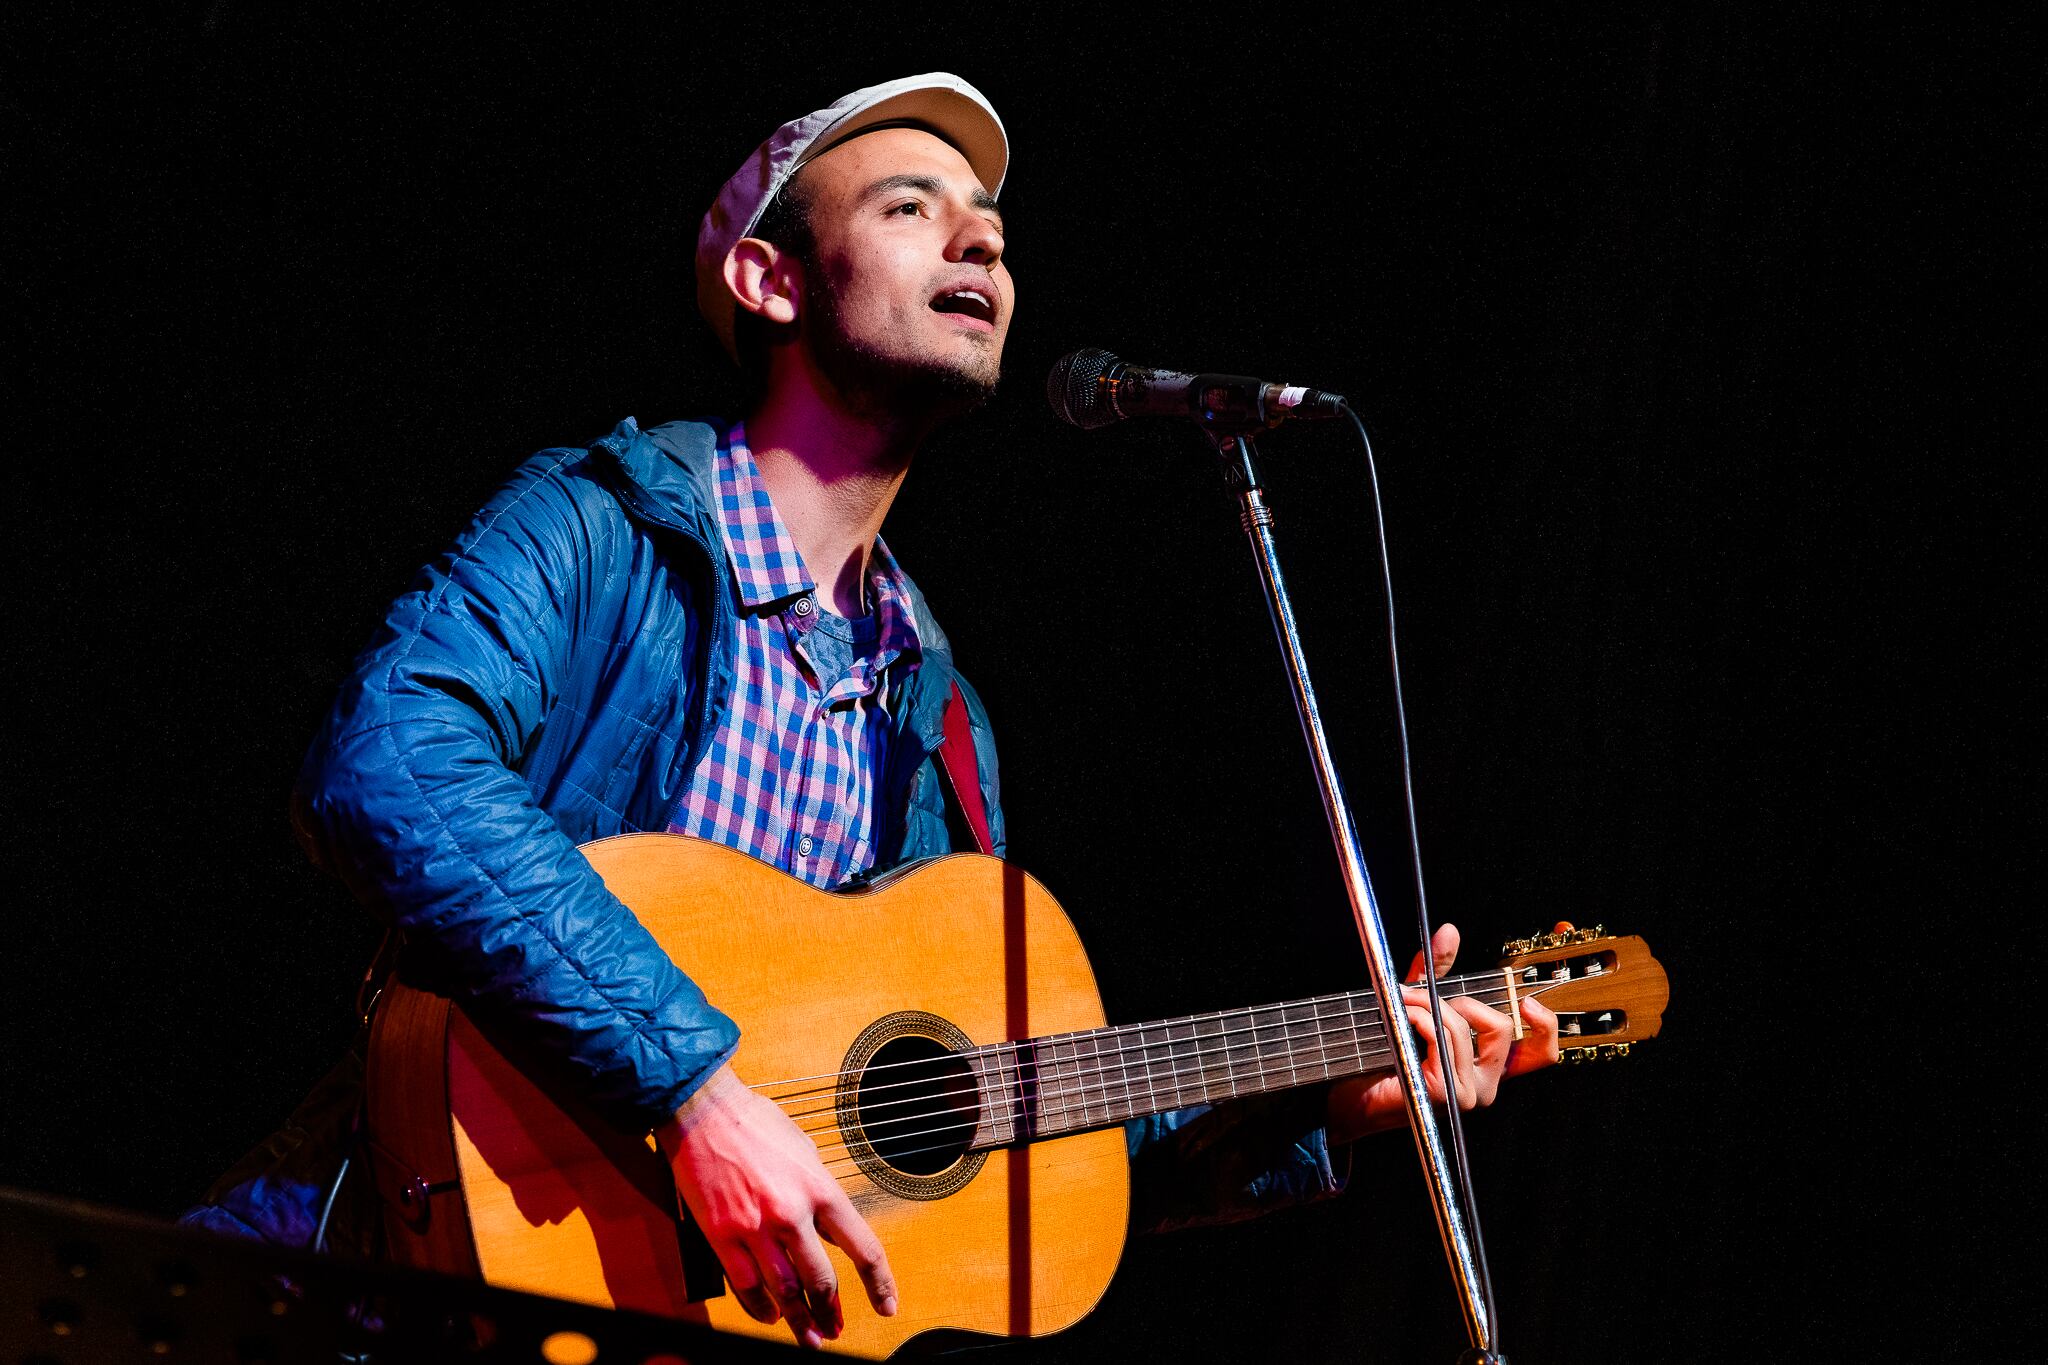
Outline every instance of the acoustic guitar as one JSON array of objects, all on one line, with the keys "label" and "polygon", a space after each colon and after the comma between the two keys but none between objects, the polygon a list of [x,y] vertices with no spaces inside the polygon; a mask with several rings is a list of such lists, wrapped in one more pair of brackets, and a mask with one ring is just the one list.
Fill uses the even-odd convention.
[{"label": "acoustic guitar", "polygon": [[[734,1071],[787,1110],[884,1243],[901,1292],[898,1315],[881,1319],[861,1303],[850,1262],[828,1247],[848,1296],[844,1334],[827,1349],[879,1358],[927,1330],[1042,1336],[1077,1322],[1102,1297],[1120,1258],[1129,1209],[1128,1158],[1121,1123],[1135,1116],[1392,1068],[1389,1038],[1370,990],[1124,1026],[1108,1026],[1088,959],[1066,914],[1035,879],[998,859],[962,853],[915,865],[855,893],[826,893],[724,846],[662,833],[597,840],[583,850],[613,892],[742,1031]],[[369,1079],[371,1149],[395,1259],[542,1294],[704,1321],[732,1332],[787,1336],[748,1317],[683,1230],[668,1168],[647,1134],[616,1129],[528,1074],[460,1005],[392,980],[374,1008]],[[1644,942],[1589,929],[1511,943],[1501,968],[1443,981],[1443,990],[1512,1010],[1515,997],[1537,996],[1560,1015],[1566,1059],[1619,1055],[1658,1031],[1669,986]]]}]

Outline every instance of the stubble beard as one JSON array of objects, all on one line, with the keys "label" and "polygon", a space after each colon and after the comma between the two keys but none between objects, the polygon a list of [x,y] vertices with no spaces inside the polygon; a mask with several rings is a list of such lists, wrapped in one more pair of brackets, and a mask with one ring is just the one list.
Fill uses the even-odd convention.
[{"label": "stubble beard", "polygon": [[857,414],[881,424],[926,423],[972,412],[992,400],[998,385],[1000,365],[994,334],[975,342],[975,354],[955,361],[933,356],[909,357],[884,350],[848,333],[835,292],[829,287],[815,294],[809,341],[816,364],[846,404]]}]

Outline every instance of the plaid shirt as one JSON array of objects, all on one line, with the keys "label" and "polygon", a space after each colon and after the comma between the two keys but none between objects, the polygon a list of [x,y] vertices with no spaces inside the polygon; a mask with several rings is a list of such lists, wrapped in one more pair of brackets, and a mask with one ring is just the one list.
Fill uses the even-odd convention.
[{"label": "plaid shirt", "polygon": [[772,504],[738,422],[719,445],[716,472],[718,519],[741,603],[732,701],[693,774],[670,831],[719,842],[771,863],[818,887],[830,887],[869,867],[874,855],[874,795],[888,734],[889,682],[917,666],[919,646],[900,569],[878,537],[867,568],[872,620],[852,623],[823,610],[814,583]]}]

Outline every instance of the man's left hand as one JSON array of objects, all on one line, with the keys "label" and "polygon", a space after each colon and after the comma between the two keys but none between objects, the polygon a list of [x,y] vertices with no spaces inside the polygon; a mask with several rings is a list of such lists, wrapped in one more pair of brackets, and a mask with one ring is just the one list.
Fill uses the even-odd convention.
[{"label": "man's left hand", "polygon": [[[1492,1104],[1503,1076],[1520,1074],[1554,1064],[1559,1058],[1558,1026],[1555,1014],[1531,996],[1518,1001],[1525,1028],[1518,1040],[1510,1017],[1471,998],[1445,996],[1442,1005],[1459,1108],[1467,1110]],[[1407,1123],[1406,1107],[1398,1074],[1349,1078],[1332,1086],[1327,1107],[1329,1141],[1334,1145]],[[1432,1103],[1444,1104],[1442,1064],[1425,992],[1419,986],[1404,986],[1408,1018],[1425,1038],[1424,1077]],[[1431,946],[1437,976],[1449,973],[1461,939],[1454,925],[1446,923],[1437,930]],[[1406,980],[1420,981],[1423,957],[1418,953]]]}]

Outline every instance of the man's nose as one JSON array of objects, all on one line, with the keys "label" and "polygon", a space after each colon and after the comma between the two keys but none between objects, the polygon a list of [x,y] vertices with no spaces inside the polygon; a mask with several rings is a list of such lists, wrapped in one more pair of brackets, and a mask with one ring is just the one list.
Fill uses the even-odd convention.
[{"label": "man's nose", "polygon": [[964,214],[949,243],[951,259],[974,264],[992,269],[1001,257],[1004,243],[1000,230],[977,211]]}]

